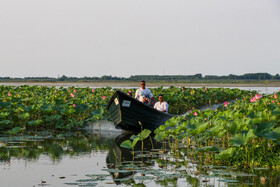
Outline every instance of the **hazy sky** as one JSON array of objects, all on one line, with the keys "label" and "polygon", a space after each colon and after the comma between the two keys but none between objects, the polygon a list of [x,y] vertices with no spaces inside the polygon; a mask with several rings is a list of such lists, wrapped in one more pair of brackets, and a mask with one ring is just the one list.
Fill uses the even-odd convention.
[{"label": "hazy sky", "polygon": [[234,74],[241,75],[245,73],[267,72],[273,74],[280,73],[280,0],[275,0],[3,0],[0,0],[0,76],[20,77],[35,76],[44,76],[55,77],[64,75],[81,77],[86,76],[98,76],[107,75],[127,77],[131,75],[148,74],[168,75],[181,74],[192,75],[198,73],[205,75],[223,75]]}]

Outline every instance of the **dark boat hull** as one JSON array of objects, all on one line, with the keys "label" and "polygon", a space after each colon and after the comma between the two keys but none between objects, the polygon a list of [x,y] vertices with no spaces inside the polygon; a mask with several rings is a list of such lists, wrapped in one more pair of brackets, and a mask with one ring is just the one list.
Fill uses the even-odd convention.
[{"label": "dark boat hull", "polygon": [[107,105],[107,109],[116,127],[116,128],[120,128],[129,131],[137,131],[137,132],[141,131],[141,125],[143,129],[148,129],[153,131],[161,125],[165,124],[166,120],[167,120],[174,116],[169,114],[161,112],[147,105],[146,105],[130,96],[120,91],[116,91],[112,97],[109,101]]}]

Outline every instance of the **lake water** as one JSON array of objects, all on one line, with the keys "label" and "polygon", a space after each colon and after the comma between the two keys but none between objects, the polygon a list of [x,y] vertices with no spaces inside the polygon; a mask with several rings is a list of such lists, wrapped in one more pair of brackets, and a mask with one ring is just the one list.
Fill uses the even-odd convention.
[{"label": "lake water", "polygon": [[[166,162],[170,159],[170,152],[164,149],[164,145],[150,140],[145,141],[144,145],[144,156],[141,156],[141,144],[138,144],[135,149],[135,153],[138,157],[134,161],[132,166],[132,156],[131,151],[120,147],[120,143],[125,140],[129,139],[130,135],[115,129],[111,122],[104,121],[100,121],[90,125],[82,131],[78,132],[62,134],[56,134],[49,132],[30,133],[26,135],[10,137],[6,135],[0,135],[0,186],[10,187],[19,186],[28,187],[41,186],[124,186],[136,184],[140,186],[237,186],[241,185],[248,186],[277,186],[280,180],[280,175],[260,167],[248,173],[239,172],[227,167],[199,166],[194,163],[188,163],[188,167],[182,167],[176,168]],[[280,90],[280,87],[240,87],[240,89],[252,90],[256,90],[262,93],[272,93]]]},{"label": "lake water", "polygon": [[148,139],[144,141],[144,155],[142,156],[141,145],[140,141],[135,148],[135,158],[133,162],[131,150],[120,147],[120,143],[130,138],[130,134],[125,134],[118,130],[112,130],[113,123],[105,121],[101,121],[92,124],[82,131],[73,133],[67,133],[63,135],[46,132],[36,133],[36,136],[29,134],[29,135],[9,137],[2,135],[0,139],[0,182],[1,186],[9,187],[20,186],[27,187],[42,186],[124,186],[136,184],[143,186],[231,186],[235,185],[255,186],[259,186],[263,183],[267,186],[275,186],[280,179],[279,173],[271,173],[268,169],[258,168],[254,171],[247,173],[236,171],[227,167],[199,166],[192,162],[188,162],[187,166],[177,167],[172,166],[170,156],[170,152],[164,148],[164,144],[152,141]]}]

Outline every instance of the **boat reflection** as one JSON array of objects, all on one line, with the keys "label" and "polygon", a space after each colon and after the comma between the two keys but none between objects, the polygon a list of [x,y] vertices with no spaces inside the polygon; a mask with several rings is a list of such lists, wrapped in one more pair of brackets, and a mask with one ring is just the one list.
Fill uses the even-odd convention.
[{"label": "boat reflection", "polygon": [[[159,156],[156,154],[154,154],[154,150],[159,149],[163,147],[162,143],[156,141],[152,138],[148,138],[143,141],[143,151],[142,150],[142,143],[140,140],[134,148],[134,158],[131,149],[124,148],[120,146],[122,142],[130,139],[133,134],[121,134],[116,137],[111,148],[108,153],[106,160],[108,171],[114,179],[119,179],[126,178],[136,173],[135,169],[153,166],[155,164],[153,159],[155,159]],[[121,183],[115,180],[115,183],[117,184]]]}]

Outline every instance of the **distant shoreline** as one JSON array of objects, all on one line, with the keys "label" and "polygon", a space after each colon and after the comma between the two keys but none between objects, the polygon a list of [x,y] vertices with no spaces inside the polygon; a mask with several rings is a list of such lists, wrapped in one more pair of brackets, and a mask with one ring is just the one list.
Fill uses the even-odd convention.
[{"label": "distant shoreline", "polygon": [[[134,88],[140,87],[140,83],[138,82],[0,82],[0,85],[13,86],[21,86],[23,85],[34,86],[36,85],[41,86],[70,87],[72,86],[77,87],[129,87]],[[167,87],[171,86],[180,87],[230,87],[280,87],[280,82],[257,83],[191,83],[169,82],[159,83],[155,82],[147,82],[147,87],[161,87],[159,86]]]}]

